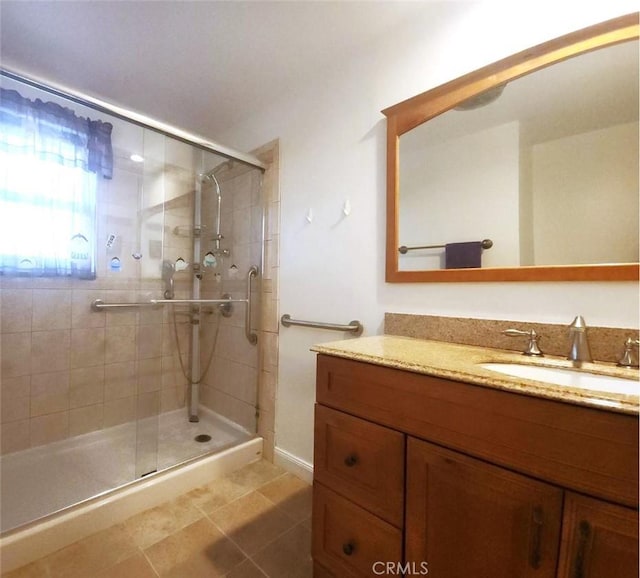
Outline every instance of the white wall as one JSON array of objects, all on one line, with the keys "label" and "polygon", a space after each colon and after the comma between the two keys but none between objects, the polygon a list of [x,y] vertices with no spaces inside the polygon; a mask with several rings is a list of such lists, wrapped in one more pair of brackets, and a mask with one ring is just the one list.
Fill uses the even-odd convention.
[{"label": "white wall", "polygon": [[[638,123],[634,122],[571,136],[532,146],[533,174],[533,215],[536,264],[550,265],[572,263],[638,262],[638,129]],[[598,223],[597,227],[588,225]]]},{"label": "white wall", "polygon": [[[519,233],[519,123],[511,122],[418,149],[411,148],[405,149],[400,142],[400,179],[401,199],[399,215],[400,245],[412,246],[435,245],[447,243],[477,241],[489,238],[494,242],[493,248],[482,253],[482,267],[517,266],[520,260]],[[445,269],[445,249],[412,251],[400,256],[399,270]]]},{"label": "white wall", "polygon": [[[245,151],[280,137],[281,171],[281,231],[280,278],[281,312],[300,318],[343,323],[358,318],[365,324],[365,334],[381,333],[384,311],[568,323],[580,312],[591,325],[638,327],[638,287],[633,283],[385,284],[384,277],[385,183],[385,121],[381,109],[520,50],[605,19],[637,10],[636,1],[600,2],[424,2],[424,14],[365,49],[358,58],[343,58],[328,69],[311,71],[295,91],[216,139]],[[308,350],[311,344],[344,338],[343,334],[303,328],[281,328],[276,431],[276,446],[305,461],[312,462],[315,355]],[[341,208],[348,197],[352,206],[351,216],[343,218]],[[305,219],[308,209],[313,208],[314,220],[310,225]]]}]

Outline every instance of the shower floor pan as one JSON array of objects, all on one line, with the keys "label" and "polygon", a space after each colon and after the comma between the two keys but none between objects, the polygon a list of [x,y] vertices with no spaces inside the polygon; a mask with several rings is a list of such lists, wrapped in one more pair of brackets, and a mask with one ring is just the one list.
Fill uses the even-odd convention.
[{"label": "shower floor pan", "polygon": [[[206,408],[200,408],[200,423],[190,423],[185,410],[175,410],[138,424],[128,423],[0,457],[1,489],[0,519],[2,533],[132,481],[149,472],[136,472],[136,462],[157,465],[158,471],[198,456],[220,451],[248,440],[255,436]],[[157,461],[155,454],[156,444],[136,444],[136,432],[147,440],[151,434],[157,442]],[[211,436],[210,441],[195,441],[199,436]]]}]

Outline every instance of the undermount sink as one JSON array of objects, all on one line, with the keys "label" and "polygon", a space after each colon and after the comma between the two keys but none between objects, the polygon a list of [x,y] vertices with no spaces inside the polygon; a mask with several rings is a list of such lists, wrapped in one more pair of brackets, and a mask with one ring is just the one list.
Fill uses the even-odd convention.
[{"label": "undermount sink", "polygon": [[567,368],[554,368],[512,363],[480,363],[482,368],[512,376],[564,386],[603,392],[630,395],[638,395],[640,388],[639,381],[619,377],[593,374]]}]

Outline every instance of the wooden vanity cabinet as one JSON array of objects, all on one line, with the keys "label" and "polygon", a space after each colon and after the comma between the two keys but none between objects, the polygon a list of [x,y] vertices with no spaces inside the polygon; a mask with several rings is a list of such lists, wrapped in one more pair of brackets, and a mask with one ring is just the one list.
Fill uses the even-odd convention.
[{"label": "wooden vanity cabinet", "polygon": [[[350,578],[397,575],[400,568],[408,575],[429,575],[444,578],[490,577],[495,578],[636,578],[638,574],[638,417],[620,414],[456,382],[321,354],[318,358],[314,470],[313,553],[315,578]],[[375,561],[397,563],[389,574]]]}]

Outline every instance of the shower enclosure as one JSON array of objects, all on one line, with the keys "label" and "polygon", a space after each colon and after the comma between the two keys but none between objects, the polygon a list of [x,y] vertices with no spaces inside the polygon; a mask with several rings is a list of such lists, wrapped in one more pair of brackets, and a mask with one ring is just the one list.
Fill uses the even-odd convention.
[{"label": "shower enclosure", "polygon": [[59,510],[141,478],[254,437],[256,433],[259,358],[254,329],[259,314],[260,274],[263,252],[264,204],[261,192],[262,168],[247,155],[215,152],[208,144],[172,135],[76,99],[70,100],[10,75],[2,77],[2,87],[17,90],[24,97],[57,102],[80,115],[112,123],[114,162],[112,179],[99,179],[96,194],[95,279],[35,276],[26,271],[18,275],[0,275],[2,427],[2,532],[9,531]]}]

